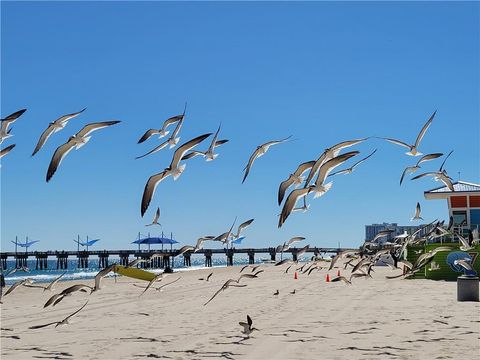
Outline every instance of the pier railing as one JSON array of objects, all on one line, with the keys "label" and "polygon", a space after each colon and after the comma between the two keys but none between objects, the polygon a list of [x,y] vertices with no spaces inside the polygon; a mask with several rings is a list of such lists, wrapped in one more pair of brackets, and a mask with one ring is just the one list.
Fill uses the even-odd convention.
[{"label": "pier railing", "polygon": [[[36,259],[36,264],[35,268],[38,270],[44,270],[48,268],[48,257],[57,258],[56,269],[67,269],[69,257],[77,257],[77,268],[88,268],[88,261],[91,256],[98,256],[98,267],[103,268],[109,266],[109,257],[118,257],[120,265],[126,266],[132,259],[143,259],[148,261],[139,263],[139,267],[146,268],[154,267],[163,268],[172,268],[174,258],[179,255],[179,249],[163,250],[130,250],[100,250],[78,251],[41,251],[19,252],[0,252],[1,267],[7,270],[7,260],[10,258],[15,259],[16,267],[27,266],[27,259],[32,258]],[[250,264],[255,263],[255,254],[268,254],[271,261],[275,261],[278,253],[275,248],[221,248],[217,249],[201,249],[196,252],[187,252],[182,254],[185,266],[191,266],[191,255],[196,254],[205,256],[205,267],[212,267],[212,256],[215,254],[224,254],[227,259],[227,266],[233,265],[233,258],[235,254],[247,254],[249,259]],[[337,254],[343,251],[356,249],[336,248],[309,247],[305,252],[316,256],[323,253],[328,253]],[[293,260],[297,260],[300,248],[291,248],[283,252],[292,255]]]}]

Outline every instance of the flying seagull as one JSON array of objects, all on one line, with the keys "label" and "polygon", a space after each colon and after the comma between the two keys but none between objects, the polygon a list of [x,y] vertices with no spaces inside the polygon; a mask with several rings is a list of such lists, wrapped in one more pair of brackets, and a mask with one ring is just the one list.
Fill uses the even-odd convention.
[{"label": "flying seagull", "polygon": [[278,202],[279,206],[282,202],[286,191],[292,184],[296,187],[300,185],[305,180],[302,176],[305,172],[313,167],[316,161],[312,160],[313,161],[304,162],[298,166],[294,173],[290,174],[288,179],[282,182],[279,187],[278,194]]},{"label": "flying seagull", "polygon": [[86,291],[86,289],[88,289],[92,292],[94,288],[90,286],[83,284],[77,284],[69,287],[65,289],[61,292],[50,297],[45,304],[44,307],[45,308],[53,304],[54,307],[57,304],[67,296],[71,296],[73,292],[80,291]]},{"label": "flying seagull", "polygon": [[186,166],[185,164],[179,166],[179,162],[185,153],[203,141],[211,135],[211,132],[197,137],[187,142],[182,145],[175,151],[171,162],[169,166],[163,171],[150,177],[147,182],[144,189],[141,206],[141,216],[143,217],[147,209],[154,194],[156,188],[159,183],[164,179],[170,175],[172,175],[174,180],[175,180],[181,175],[184,170]]},{"label": "flying seagull", "polygon": [[157,210],[153,220],[152,223],[145,225],[146,226],[158,225],[162,226],[161,225],[158,221],[160,216],[160,209],[161,208],[157,207]]},{"label": "flying seagull", "polygon": [[243,230],[249,226],[253,223],[254,219],[253,218],[244,222],[238,226],[237,231],[234,235],[233,233],[232,236],[234,239],[238,239],[240,236]]},{"label": "flying seagull", "polygon": [[62,325],[70,324],[68,320],[79,312],[88,304],[88,300],[87,300],[84,305],[74,312],[62,320],[57,322],[57,321],[41,325],[38,325],[29,327],[29,329],[37,329],[41,328],[55,324],[55,327]]},{"label": "flying seagull", "polygon": [[454,150],[451,150],[447,156],[445,158],[442,163],[440,168],[439,168],[438,172],[443,173],[446,175],[447,175],[446,171],[443,168],[447,159],[450,157]]},{"label": "flying seagull", "polygon": [[337,171],[330,174],[327,176],[331,176],[343,174],[351,174],[357,166],[361,163],[365,161],[369,158],[374,154],[376,153],[377,149],[374,150],[374,151],[367,156],[361,159],[355,163],[350,167],[349,168]]},{"label": "flying seagull", "polygon": [[263,272],[263,270],[259,270],[259,271],[253,274],[244,274],[240,275],[238,279],[228,279],[216,293],[204,304],[204,306],[208,304],[210,302],[221,292],[225,290],[230,287],[244,287],[247,285],[241,284],[240,285],[240,280],[243,278],[257,278],[258,273]]},{"label": "flying seagull", "polygon": [[331,280],[331,282],[335,282],[342,281],[346,283],[347,285],[351,285],[351,281],[346,278],[343,276],[339,276],[334,278]]},{"label": "flying seagull", "polygon": [[244,169],[245,173],[242,181],[242,185],[244,183],[250,171],[251,167],[256,159],[262,156],[268,151],[271,146],[279,144],[288,141],[291,137],[290,135],[289,137],[279,140],[270,141],[263,144],[257,147],[256,149],[250,157],[248,163]]},{"label": "flying seagull", "polygon": [[325,185],[324,183],[328,175],[331,171],[345,162],[352,157],[358,154],[358,151],[353,151],[338,156],[331,159],[325,162],[319,169],[317,178],[314,185],[310,186],[310,190],[314,193],[314,198],[321,196],[327,192],[332,186],[332,181]]},{"label": "flying seagull", "polygon": [[177,123],[182,120],[184,119],[187,104],[185,104],[185,106],[184,110],[182,114],[171,117],[164,121],[162,128],[157,130],[158,129],[150,129],[145,132],[143,136],[139,139],[138,143],[142,143],[148,139],[152,136],[158,134],[160,139],[169,134],[169,133],[170,132],[166,130],[168,126]]},{"label": "flying seagull", "polygon": [[415,143],[412,145],[407,144],[407,143],[391,138],[382,138],[390,142],[404,147],[410,150],[405,154],[412,156],[418,156],[422,155],[422,153],[418,151],[418,147],[425,134],[427,130],[431,124],[436,114],[436,109],[435,111],[431,116],[429,119],[422,128],[416,139]]},{"label": "flying seagull", "polygon": [[298,200],[308,195],[308,194],[311,190],[309,186],[308,188],[302,188],[293,190],[289,195],[286,200],[282,209],[281,213],[279,217],[278,228],[280,228],[289,216],[293,210]]},{"label": "flying seagull", "polygon": [[417,202],[416,209],[416,211],[414,217],[411,218],[411,221],[418,220],[423,220],[423,218],[421,216],[421,208],[419,202]]},{"label": "flying seagull", "polygon": [[74,118],[82,113],[86,108],[85,108],[77,112],[70,114],[64,115],[55,120],[56,121],[51,122],[41,135],[37,144],[32,154],[33,157],[44,145],[48,139],[52,134],[61,130],[65,127],[70,119]]},{"label": "flying seagull", "polygon": [[415,166],[407,167],[403,172],[400,181],[400,185],[401,185],[405,176],[405,175],[413,173],[417,171],[420,167],[419,165],[423,162],[432,160],[437,158],[443,156],[443,153],[431,153],[433,154],[428,154],[421,157],[418,161]]},{"label": "flying seagull", "polygon": [[159,151],[169,145],[170,149],[174,147],[179,143],[180,137],[177,137],[178,134],[183,124],[184,119],[181,119],[177,124],[172,134],[167,140],[143,155],[136,157],[136,159],[139,159]]},{"label": "flying seagull", "polygon": [[44,292],[45,291],[53,291],[54,289],[53,287],[57,284],[60,279],[67,273],[65,272],[63,273],[52,281],[51,283],[46,286],[39,285],[33,284],[25,284],[23,285],[27,287],[38,288],[42,288]]},{"label": "flying seagull", "polygon": [[92,123],[85,126],[76,134],[70,137],[68,141],[64,144],[58,147],[52,157],[47,173],[46,177],[46,181],[49,182],[64,158],[73,148],[78,149],[85,145],[89,141],[92,136],[87,136],[97,130],[114,125],[119,123],[121,121],[109,121],[105,122]]},{"label": "flying seagull", "polygon": [[9,126],[15,122],[26,110],[27,109],[23,109],[9,115],[1,120],[0,127],[0,144],[6,139],[12,136],[10,132]]},{"label": "flying seagull", "polygon": [[311,169],[309,174],[306,179],[304,187],[308,187],[313,178],[317,173],[319,169],[324,163],[333,158],[338,156],[341,150],[355,145],[361,143],[369,138],[362,138],[360,139],[345,141],[337,144],[331,147],[326,149],[322,154],[316,161],[314,165]]},{"label": "flying seagull", "polygon": [[255,328],[252,326],[253,322],[249,315],[247,315],[247,323],[243,322],[239,322],[239,325],[243,327],[242,333],[248,336],[250,336],[250,335],[254,330],[259,331],[259,329]]},{"label": "flying seagull", "polygon": [[197,242],[195,247],[194,252],[196,252],[201,249],[203,248],[203,243],[206,241],[210,241],[215,239],[216,237],[217,236],[207,235],[209,236],[204,236],[197,239]]},{"label": "flying seagull", "polygon": [[219,131],[220,131],[221,125],[220,125],[218,129],[213,138],[209,147],[206,152],[197,151],[193,151],[189,153],[182,157],[182,160],[186,160],[196,156],[200,155],[206,158],[206,161],[212,161],[218,157],[218,156],[219,155],[214,153],[216,147],[217,147],[229,141],[227,140],[217,140]]},{"label": "flying seagull", "polygon": [[0,151],[0,159],[4,157],[6,155],[17,145],[14,144],[12,144],[8,146],[1,150]]},{"label": "flying seagull", "polygon": [[32,284],[32,279],[28,278],[27,278],[17,282],[10,286],[3,296],[6,296],[12,292],[19,287],[23,285]]},{"label": "flying seagull", "polygon": [[415,180],[426,176],[432,176],[436,181],[440,180],[444,185],[448,187],[450,191],[455,192],[454,187],[450,177],[443,172],[428,172],[416,176],[411,179],[411,180]]}]

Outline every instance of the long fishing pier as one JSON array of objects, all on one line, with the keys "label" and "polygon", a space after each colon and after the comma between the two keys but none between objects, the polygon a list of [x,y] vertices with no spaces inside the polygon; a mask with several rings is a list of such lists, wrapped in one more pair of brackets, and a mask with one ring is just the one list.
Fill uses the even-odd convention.
[{"label": "long fishing pier", "polygon": [[[67,269],[68,265],[68,257],[77,257],[77,268],[88,268],[89,259],[92,255],[98,257],[98,267],[103,268],[109,266],[109,257],[118,257],[120,265],[126,266],[132,259],[142,259],[148,261],[138,264],[143,268],[173,268],[174,258],[179,255],[179,250],[175,249],[169,250],[101,250],[79,251],[44,251],[16,252],[0,252],[1,268],[7,270],[7,259],[14,258],[16,267],[27,266],[27,260],[33,257],[36,261],[35,270],[48,270],[48,257],[56,258],[56,269]],[[233,259],[235,254],[247,254],[249,259],[249,264],[255,264],[255,254],[268,254],[271,261],[276,261],[279,254],[275,248],[235,248],[225,249],[201,249],[194,253],[189,251],[182,254],[185,266],[191,266],[191,258],[192,254],[200,254],[205,256],[205,267],[212,267],[212,254],[224,254],[227,259],[227,266],[233,266]],[[330,253],[335,254],[347,250],[355,250],[357,249],[337,248],[329,248],[309,247],[306,252],[317,256],[323,253]],[[294,261],[299,257],[297,255],[301,248],[291,248],[283,253],[291,254]]]}]

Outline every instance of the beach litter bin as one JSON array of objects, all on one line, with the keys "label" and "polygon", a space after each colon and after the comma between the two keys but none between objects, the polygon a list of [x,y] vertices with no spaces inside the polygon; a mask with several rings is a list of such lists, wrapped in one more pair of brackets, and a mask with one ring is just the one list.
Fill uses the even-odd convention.
[{"label": "beach litter bin", "polygon": [[479,277],[475,276],[462,275],[457,278],[457,301],[470,301],[479,302]]}]

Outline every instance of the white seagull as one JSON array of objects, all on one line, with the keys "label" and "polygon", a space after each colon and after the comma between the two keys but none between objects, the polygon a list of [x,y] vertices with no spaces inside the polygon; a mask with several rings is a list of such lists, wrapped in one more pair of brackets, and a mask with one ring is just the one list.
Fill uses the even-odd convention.
[{"label": "white seagull", "polygon": [[70,137],[66,143],[58,147],[53,155],[49,165],[46,177],[46,181],[49,182],[64,158],[73,148],[78,149],[85,145],[89,141],[91,137],[89,134],[100,129],[114,125],[119,123],[121,121],[108,121],[104,122],[92,123],[85,126],[76,134]]},{"label": "white seagull", "polygon": [[82,113],[86,108],[74,113],[61,116],[61,117],[50,123],[48,127],[43,131],[33,152],[32,155],[33,156],[42,148],[50,136],[54,133],[64,129],[70,119],[74,118]]},{"label": "white seagull", "polygon": [[158,221],[160,216],[160,209],[161,208],[157,207],[157,210],[153,220],[152,223],[145,225],[146,226],[158,225],[162,226],[161,225]]},{"label": "white seagull", "polygon": [[454,192],[454,187],[450,177],[444,172],[428,172],[416,176],[411,179],[411,180],[415,180],[426,176],[432,176],[437,182],[438,180],[442,182],[448,187],[450,191]]},{"label": "white seagull", "polygon": [[298,166],[294,173],[290,174],[288,179],[282,182],[279,187],[278,194],[278,202],[279,206],[282,202],[286,191],[292,184],[296,187],[300,185],[305,180],[302,176],[305,172],[313,167],[316,162],[315,159],[311,161],[305,162]]},{"label": "white seagull", "polygon": [[417,202],[416,209],[416,211],[414,217],[412,217],[410,221],[419,220],[423,220],[423,218],[421,216],[421,208],[419,202]]},{"label": "white seagull", "polygon": [[242,183],[243,184],[247,177],[250,171],[251,167],[256,159],[262,156],[268,151],[271,146],[279,144],[288,141],[291,137],[290,135],[289,137],[279,140],[270,141],[259,146],[258,145],[256,149],[250,157],[248,163],[244,169],[245,173],[243,178]]},{"label": "white seagull", "polygon": [[355,163],[350,167],[349,168],[337,171],[330,174],[327,176],[331,176],[343,174],[351,174],[357,166],[361,163],[365,161],[369,158],[374,154],[375,154],[377,150],[376,148],[373,152],[366,157],[361,159]]},{"label": "white seagull", "polygon": [[181,137],[177,137],[178,134],[183,124],[183,117],[177,124],[172,134],[167,140],[143,155],[136,157],[136,159],[139,159],[159,151],[164,148],[168,145],[171,148],[175,147],[178,143]]},{"label": "white seagull", "polygon": [[390,142],[404,147],[408,149],[410,150],[406,153],[406,154],[410,156],[419,156],[423,154],[417,150],[419,149],[417,149],[427,130],[431,124],[436,114],[436,110],[431,116],[429,119],[422,128],[416,139],[415,143],[412,145],[410,145],[402,141],[391,138],[382,138]]},{"label": "white seagull", "polygon": [[158,129],[150,129],[145,132],[143,136],[139,139],[138,143],[142,143],[148,139],[152,136],[158,134],[160,139],[169,134],[169,133],[170,132],[166,130],[168,126],[177,123],[182,120],[184,119],[187,104],[185,104],[185,106],[184,110],[182,114],[171,117],[164,121],[162,128],[157,130]]},{"label": "white seagull", "polygon": [[147,209],[154,194],[156,188],[159,183],[164,179],[170,175],[172,175],[175,181],[183,172],[186,166],[185,164],[179,165],[181,159],[185,153],[203,141],[211,135],[211,132],[197,137],[187,142],[182,145],[175,151],[171,162],[169,166],[163,171],[157,174],[151,176],[148,180],[145,186],[142,198],[141,209],[141,216],[143,217]]},{"label": "white seagull", "polygon": [[432,160],[437,158],[443,156],[443,153],[431,153],[433,154],[429,154],[425,155],[419,159],[415,166],[407,167],[403,172],[400,181],[400,185],[401,185],[405,176],[405,175],[413,173],[417,171],[420,167],[419,165],[423,162]]},{"label": "white seagull", "polygon": [[27,109],[23,109],[9,115],[1,120],[0,127],[0,144],[6,139],[12,136],[14,136],[10,134],[11,129],[9,129],[9,126],[15,122],[26,110]]},{"label": "white seagull", "polygon": [[196,156],[200,155],[206,158],[206,161],[212,161],[218,157],[218,156],[219,155],[214,153],[215,148],[229,141],[230,140],[217,140],[219,131],[220,131],[221,125],[220,125],[212,140],[212,141],[209,147],[206,152],[198,151],[193,151],[189,153],[182,157],[182,160],[186,160]]}]

